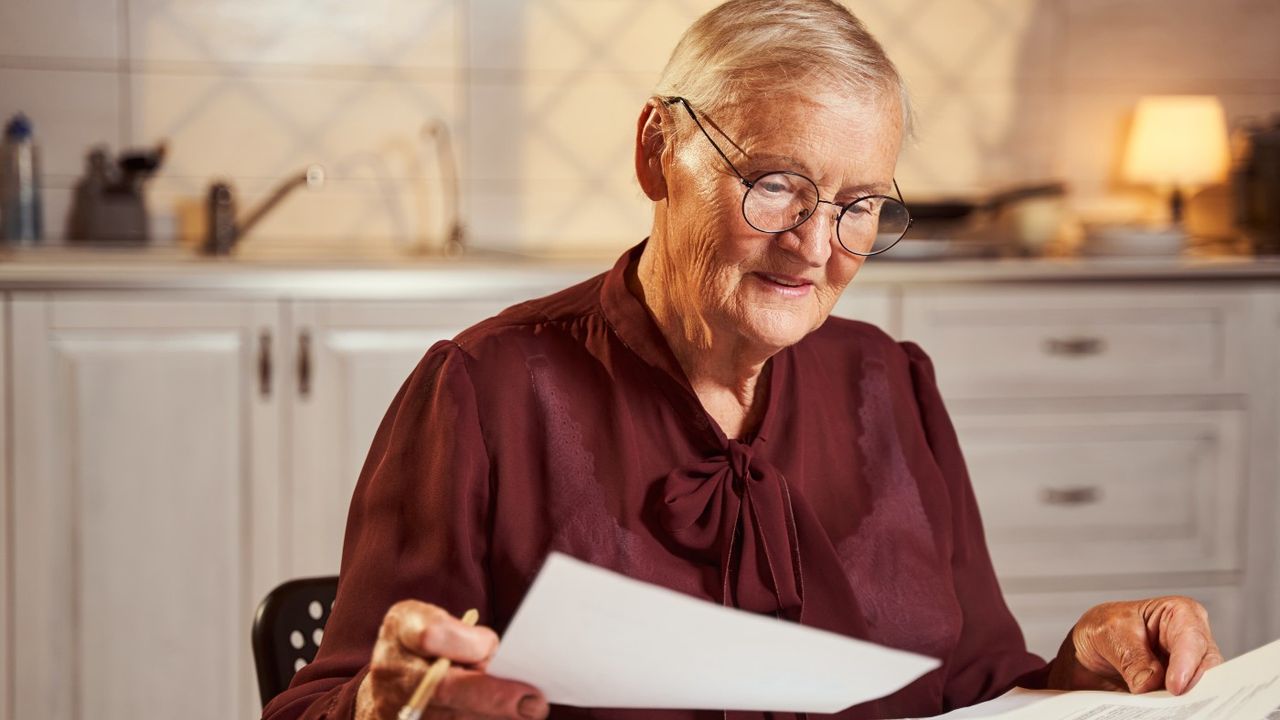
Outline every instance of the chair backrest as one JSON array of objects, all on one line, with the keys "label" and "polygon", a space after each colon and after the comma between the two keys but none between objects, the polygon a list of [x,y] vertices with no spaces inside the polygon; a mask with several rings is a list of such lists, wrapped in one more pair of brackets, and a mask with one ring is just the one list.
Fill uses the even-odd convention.
[{"label": "chair backrest", "polygon": [[278,586],[267,595],[258,606],[252,629],[251,637],[261,701],[264,706],[287,687],[297,671],[314,659],[322,639],[324,627],[330,615],[337,588],[338,576],[325,576],[290,580]]}]

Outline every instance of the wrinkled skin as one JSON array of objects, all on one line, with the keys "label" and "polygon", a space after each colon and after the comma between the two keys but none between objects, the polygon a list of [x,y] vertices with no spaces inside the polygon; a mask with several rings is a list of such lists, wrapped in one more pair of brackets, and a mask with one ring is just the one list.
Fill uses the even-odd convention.
[{"label": "wrinkled skin", "polygon": [[[823,323],[866,258],[843,251],[835,235],[836,208],[825,204],[804,223],[783,233],[762,233],[746,223],[740,210],[745,187],[680,106],[653,100],[642,111],[638,125],[635,163],[641,187],[654,203],[654,219],[649,242],[640,260],[632,290],[644,299],[707,411],[732,438],[749,432],[758,416],[756,383],[769,357],[800,340]],[[819,90],[802,96],[774,95],[746,106],[734,106],[702,120],[737,167],[749,179],[774,170],[794,170],[816,181],[822,198],[844,204],[869,194],[892,194],[893,174],[902,138],[901,104],[889,93],[838,94]]]},{"label": "wrinkled skin", "polygon": [[1223,658],[1212,636],[1206,611],[1199,603],[1187,597],[1170,596],[1137,601],[1104,603],[1086,612],[1063,643],[1051,671],[1050,686],[1057,689],[1127,690],[1136,694],[1165,689],[1176,695],[1184,694],[1196,684],[1207,670],[1222,663]]},{"label": "wrinkled skin", "polygon": [[444,656],[454,663],[439,685],[424,715],[425,720],[538,719],[546,718],[549,708],[541,693],[530,685],[497,678],[483,672],[499,644],[497,635],[489,628],[468,626],[438,607],[417,601],[407,600],[395,604],[385,616],[374,647],[369,671],[359,686],[355,715],[357,720],[394,720],[402,707],[408,701],[432,660]]}]

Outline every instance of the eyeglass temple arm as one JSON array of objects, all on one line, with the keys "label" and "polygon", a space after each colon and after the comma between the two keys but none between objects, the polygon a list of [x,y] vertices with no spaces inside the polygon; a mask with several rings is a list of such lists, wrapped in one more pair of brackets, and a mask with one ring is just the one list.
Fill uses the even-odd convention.
[{"label": "eyeglass temple arm", "polygon": [[[683,105],[689,115],[720,156],[744,185],[750,188],[754,184],[742,175],[726,154],[714,140],[696,115],[687,99],[679,96],[662,98],[667,106],[677,103]],[[905,206],[906,204],[895,177],[892,182],[899,201]],[[908,228],[912,224],[914,219],[908,213]]]},{"label": "eyeglass temple arm", "polygon": [[677,103],[682,104],[693,121],[708,140],[719,155],[744,185],[750,188],[754,184],[745,178],[711,136],[699,119],[686,99],[682,97],[677,96],[673,97],[663,98],[665,104],[669,105]]}]

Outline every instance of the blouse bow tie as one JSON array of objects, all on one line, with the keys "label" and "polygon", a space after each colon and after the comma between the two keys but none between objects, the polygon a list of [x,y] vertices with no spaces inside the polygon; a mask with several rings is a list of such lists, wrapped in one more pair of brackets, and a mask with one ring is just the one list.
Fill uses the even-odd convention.
[{"label": "blouse bow tie", "polygon": [[709,560],[719,560],[724,604],[799,621],[803,602],[803,586],[796,528],[787,483],[782,474],[770,464],[754,456],[750,446],[732,439],[725,453],[674,470],[667,476],[663,489],[662,523],[680,545]]}]

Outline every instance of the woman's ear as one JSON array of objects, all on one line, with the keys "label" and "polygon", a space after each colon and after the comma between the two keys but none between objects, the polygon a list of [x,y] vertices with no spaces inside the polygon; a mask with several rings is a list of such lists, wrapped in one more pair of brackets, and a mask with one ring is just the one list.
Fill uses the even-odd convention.
[{"label": "woman's ear", "polygon": [[643,108],[638,119],[635,149],[635,163],[637,176],[640,186],[648,198],[655,202],[666,198],[667,192],[663,157],[667,144],[669,116],[659,100],[651,99]]}]

